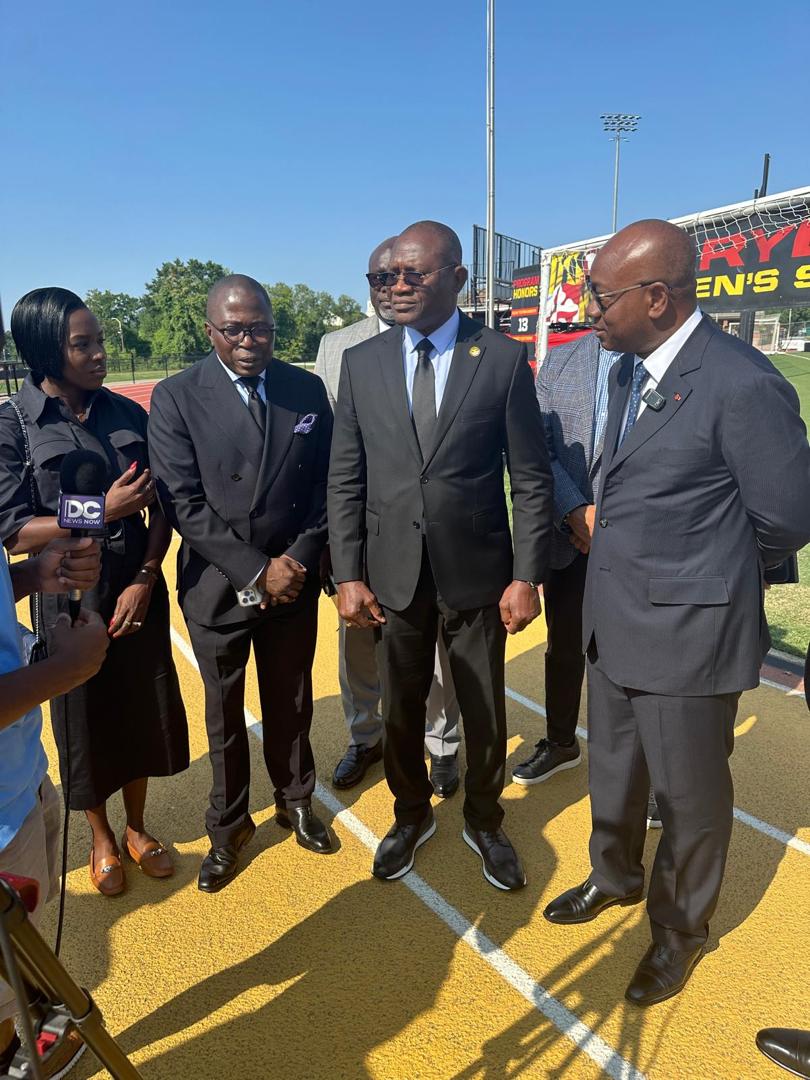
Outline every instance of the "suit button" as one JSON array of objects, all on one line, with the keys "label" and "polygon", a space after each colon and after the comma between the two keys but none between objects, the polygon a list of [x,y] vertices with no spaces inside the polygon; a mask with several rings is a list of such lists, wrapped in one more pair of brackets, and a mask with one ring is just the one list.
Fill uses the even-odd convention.
[{"label": "suit button", "polygon": [[422,484],[426,484],[429,482],[429,478],[425,476],[421,478],[421,482]]},{"label": "suit button", "polygon": [[287,546],[291,546],[294,543],[295,539],[294,537],[287,537],[286,542]]},{"label": "suit button", "polygon": [[599,522],[600,527],[605,528],[607,527],[609,523],[607,518],[601,518]]},{"label": "suit button", "polygon": [[415,529],[419,529],[421,528],[420,523],[419,521],[414,521],[413,520],[412,525]]},{"label": "suit button", "polygon": [[235,473],[230,476],[232,481],[239,481],[243,478],[237,473]]}]

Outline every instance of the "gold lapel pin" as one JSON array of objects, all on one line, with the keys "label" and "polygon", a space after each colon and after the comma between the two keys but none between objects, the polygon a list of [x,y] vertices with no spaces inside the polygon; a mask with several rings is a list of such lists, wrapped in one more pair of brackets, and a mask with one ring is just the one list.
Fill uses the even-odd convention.
[{"label": "gold lapel pin", "polygon": [[481,353],[480,347],[474,345],[469,348],[469,355],[473,357],[478,357]]}]

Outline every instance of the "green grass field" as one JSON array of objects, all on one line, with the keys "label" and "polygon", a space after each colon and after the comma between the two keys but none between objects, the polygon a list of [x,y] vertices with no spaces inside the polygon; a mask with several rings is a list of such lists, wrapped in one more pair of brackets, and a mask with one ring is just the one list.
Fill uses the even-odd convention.
[{"label": "green grass field", "polygon": [[[766,599],[766,611],[775,648],[804,657],[810,638],[810,545],[799,554],[799,568],[800,582],[796,585],[775,586],[769,590]],[[810,354],[778,354],[771,357],[774,364],[793,384],[799,395],[802,415],[806,425],[810,426]]]}]

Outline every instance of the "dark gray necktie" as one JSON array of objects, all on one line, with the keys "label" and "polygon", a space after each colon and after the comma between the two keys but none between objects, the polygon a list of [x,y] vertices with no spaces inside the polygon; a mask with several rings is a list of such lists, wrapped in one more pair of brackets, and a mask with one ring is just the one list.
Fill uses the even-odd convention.
[{"label": "dark gray necktie", "polygon": [[258,392],[258,387],[261,380],[259,376],[240,377],[240,382],[248,391],[248,409],[263,437],[266,429],[266,408],[264,403]]},{"label": "dark gray necktie", "polygon": [[418,358],[413,382],[412,399],[412,409],[413,421],[423,458],[431,447],[435,432],[437,416],[435,386],[435,369],[429,358],[433,346],[429,338],[424,338],[415,345]]}]

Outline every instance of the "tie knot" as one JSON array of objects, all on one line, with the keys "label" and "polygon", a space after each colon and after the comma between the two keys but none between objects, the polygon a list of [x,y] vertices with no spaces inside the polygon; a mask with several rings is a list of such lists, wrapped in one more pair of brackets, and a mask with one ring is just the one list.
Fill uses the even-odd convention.
[{"label": "tie knot", "polygon": [[240,382],[251,392],[257,392],[259,384],[261,380],[261,376],[244,376],[240,378]]},{"label": "tie knot", "polygon": [[426,337],[420,340],[416,345],[416,351],[420,360],[428,360],[431,352],[433,349],[433,345],[429,338]]}]

